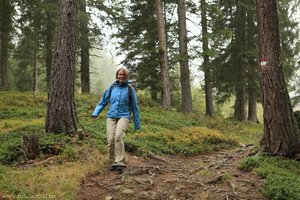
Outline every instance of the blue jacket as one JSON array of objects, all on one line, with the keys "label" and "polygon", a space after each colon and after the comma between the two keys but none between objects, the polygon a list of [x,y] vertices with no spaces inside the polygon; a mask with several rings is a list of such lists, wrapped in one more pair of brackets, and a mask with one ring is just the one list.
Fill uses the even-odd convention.
[{"label": "blue jacket", "polygon": [[[128,86],[129,82],[127,80],[123,85],[119,85],[118,80],[114,83],[113,91],[112,89],[111,93],[110,100],[108,99],[110,88],[111,86],[108,87],[103,95],[101,100],[96,107],[93,113],[92,112],[92,116],[97,116],[101,113],[108,103],[110,103],[109,109],[107,113],[107,118],[126,118],[130,119],[130,110],[129,101]],[[134,129],[139,131],[140,127],[140,118],[138,105],[136,93],[134,88],[132,86],[132,108],[134,119]]]}]

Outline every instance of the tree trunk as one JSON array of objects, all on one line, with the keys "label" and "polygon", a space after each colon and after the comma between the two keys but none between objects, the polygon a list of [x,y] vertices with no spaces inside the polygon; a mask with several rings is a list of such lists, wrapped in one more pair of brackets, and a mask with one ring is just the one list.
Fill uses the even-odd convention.
[{"label": "tree trunk", "polygon": [[235,44],[233,51],[233,64],[235,67],[236,72],[237,70],[237,76],[235,79],[235,87],[236,97],[234,117],[238,120],[241,121],[246,120],[246,108],[245,110],[246,102],[245,97],[246,75],[246,65],[247,65],[245,57],[245,49],[244,44],[246,37],[246,14],[244,4],[245,2],[240,0],[236,0],[236,12],[234,21],[235,25],[234,34],[234,46]]},{"label": "tree trunk", "polygon": [[52,12],[50,8],[52,7],[52,1],[54,0],[48,0],[47,3],[48,7],[46,13],[47,18],[46,31],[46,45],[46,73],[47,87],[49,91],[50,89],[51,74],[52,68],[53,48],[53,44],[52,46],[53,40],[53,31],[54,27],[53,18]]},{"label": "tree trunk", "polygon": [[88,27],[88,19],[89,21],[88,15],[86,11],[86,0],[80,0],[79,6],[80,12],[81,10],[80,21],[80,38],[81,58],[80,70],[81,74],[81,92],[84,93],[90,93],[90,86],[89,57],[89,51],[90,45],[88,35],[89,32]]},{"label": "tree trunk", "polygon": [[180,73],[181,85],[182,105],[182,111],[185,112],[192,112],[192,99],[190,81],[190,74],[189,65],[188,61],[189,61],[188,57],[187,44],[187,36],[186,21],[185,0],[178,0],[178,6],[179,36],[180,60]]},{"label": "tree trunk", "polygon": [[246,120],[246,113],[245,104],[246,106],[245,99],[245,91],[244,87],[239,87],[241,88],[236,88],[236,96],[235,105],[234,116],[237,120],[242,121]]},{"label": "tree trunk", "polygon": [[259,35],[259,49],[261,78],[262,98],[264,114],[264,129],[263,148],[268,152],[274,155],[293,156],[300,152],[300,143],[299,130],[292,109],[291,104],[279,59],[280,51],[280,44],[277,9],[276,0],[257,0],[257,16]]},{"label": "tree trunk", "polygon": [[1,91],[8,91],[9,87],[8,78],[8,52],[9,38],[9,34],[11,23],[11,15],[12,9],[10,4],[10,0],[2,0],[1,5],[1,25],[1,30],[0,28],[1,34],[1,58],[0,62],[1,66]]},{"label": "tree trunk", "polygon": [[209,57],[208,53],[209,49],[208,42],[207,21],[207,15],[206,17],[207,9],[207,5],[205,0],[201,0],[201,22],[202,30],[203,50],[203,58],[204,60],[203,65],[205,81],[205,90],[206,110],[206,115],[211,116],[213,115],[213,111],[212,94],[211,75],[211,70],[209,64]]},{"label": "tree trunk", "polygon": [[158,102],[157,92],[155,90],[151,90],[151,100],[155,102]]},{"label": "tree trunk", "polygon": [[38,92],[38,75],[37,60],[37,52],[34,52],[33,59],[33,73],[34,81],[33,90],[34,92]]},{"label": "tree trunk", "polygon": [[76,19],[77,15],[76,0],[60,0],[59,8],[60,8],[59,14],[60,13],[57,45],[57,49],[55,55],[54,69],[51,84],[48,100],[46,121],[45,128],[46,132],[59,133],[63,132],[67,134],[74,134],[77,130],[77,119],[75,111],[74,92],[74,81],[76,41]]},{"label": "tree trunk", "polygon": [[155,0],[156,8],[157,21],[158,29],[159,51],[160,59],[161,72],[162,90],[162,107],[166,109],[166,110],[170,110],[171,108],[170,87],[169,75],[168,70],[169,72],[168,61],[167,49],[166,40],[165,25],[163,16],[163,12],[161,0]]},{"label": "tree trunk", "polygon": [[249,89],[248,92],[248,120],[254,122],[258,122],[257,115],[257,107],[256,98],[256,94],[255,90],[253,90]]},{"label": "tree trunk", "polygon": [[256,51],[257,47],[256,35],[255,16],[255,2],[251,1],[247,1],[247,23],[247,27],[246,46],[249,52],[254,52],[256,53],[248,53],[247,56],[247,78],[248,82],[247,86],[248,98],[248,120],[254,122],[258,122],[257,115],[257,102],[258,94],[260,93],[256,92],[259,90],[258,81],[259,74],[258,73],[258,68],[256,60],[257,58]]},{"label": "tree trunk", "polygon": [[39,150],[38,137],[34,135],[24,135],[23,138],[23,146],[26,158],[29,159],[35,159],[39,154]]}]

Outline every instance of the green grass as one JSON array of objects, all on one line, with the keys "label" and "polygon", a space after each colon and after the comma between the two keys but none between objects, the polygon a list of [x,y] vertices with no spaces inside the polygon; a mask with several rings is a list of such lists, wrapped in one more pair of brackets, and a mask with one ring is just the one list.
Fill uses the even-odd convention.
[{"label": "green grass", "polygon": [[[106,162],[106,114],[104,110],[96,121],[89,116],[100,99],[95,95],[77,95],[76,100],[77,113],[80,126],[88,136],[83,140],[62,134],[45,134],[44,129],[47,95],[42,93],[35,94],[31,93],[0,92],[0,193],[7,195],[21,195],[25,196],[36,195],[53,195],[59,199],[74,199],[81,180],[85,175],[98,169]],[[218,116],[214,117],[206,117],[203,113],[203,105],[199,106],[197,112],[185,114],[173,110],[167,112],[144,96],[139,97],[142,131],[134,132],[132,122],[127,132],[125,139],[126,150],[137,155],[145,155],[150,152],[157,154],[177,154],[186,155],[211,152],[226,148],[236,147],[240,143],[258,145],[263,132],[261,124],[245,122],[238,122]],[[273,196],[280,196],[280,191],[287,196],[284,190],[274,186],[277,179],[281,181],[280,176],[275,173],[280,167],[268,162],[262,162],[270,165],[270,171],[263,171],[266,165],[254,160],[244,164],[243,168],[249,171],[254,170],[262,177],[266,178],[266,184],[263,191],[266,197],[281,199]],[[36,160],[28,162],[22,150],[22,136],[28,134],[35,134],[39,137],[40,155]],[[294,162],[295,168],[282,168],[294,182],[298,183],[294,176],[298,166]],[[49,158],[52,160],[43,165],[37,164]],[[281,159],[271,161],[280,164]],[[264,161],[273,157],[263,157]],[[297,197],[297,192],[290,196]],[[203,104],[203,100],[198,100],[201,104]],[[283,186],[278,182],[276,186]],[[287,166],[290,161],[286,160]],[[36,164],[27,165],[30,163],[38,163]]]}]

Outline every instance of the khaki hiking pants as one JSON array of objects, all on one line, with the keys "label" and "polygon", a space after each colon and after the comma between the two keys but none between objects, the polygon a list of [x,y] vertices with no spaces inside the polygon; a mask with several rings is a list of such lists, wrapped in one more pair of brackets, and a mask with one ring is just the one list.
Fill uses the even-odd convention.
[{"label": "khaki hiking pants", "polygon": [[110,163],[120,164],[121,165],[125,165],[125,151],[124,140],[125,133],[129,125],[129,119],[125,118],[114,119],[112,118],[107,118],[107,132],[108,152],[108,156]]}]

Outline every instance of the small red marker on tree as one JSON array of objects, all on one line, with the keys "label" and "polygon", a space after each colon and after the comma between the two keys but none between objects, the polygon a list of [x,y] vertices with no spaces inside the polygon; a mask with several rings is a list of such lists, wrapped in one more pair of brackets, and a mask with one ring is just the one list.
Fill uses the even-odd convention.
[{"label": "small red marker on tree", "polygon": [[260,57],[260,63],[261,67],[265,67],[267,64],[268,63],[266,57],[262,57],[261,59]]}]

